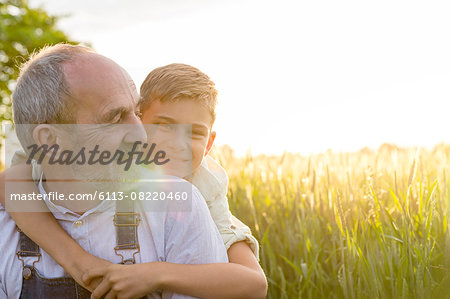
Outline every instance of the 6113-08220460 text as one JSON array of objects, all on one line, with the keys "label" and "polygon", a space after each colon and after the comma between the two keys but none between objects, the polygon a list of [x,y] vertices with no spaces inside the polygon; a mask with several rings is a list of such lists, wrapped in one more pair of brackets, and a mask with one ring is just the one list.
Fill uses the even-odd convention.
[{"label": "6113-08220460 text", "polygon": [[96,191],[93,193],[75,193],[65,194],[58,192],[49,192],[44,195],[40,193],[33,192],[31,193],[14,193],[10,194],[10,201],[39,200],[54,200],[58,201],[71,200],[69,201],[78,200],[125,200],[156,201],[160,200],[162,201],[166,200],[171,201],[184,201],[188,199],[188,192],[184,191],[170,192],[138,192],[140,191],[132,192],[112,192]]}]

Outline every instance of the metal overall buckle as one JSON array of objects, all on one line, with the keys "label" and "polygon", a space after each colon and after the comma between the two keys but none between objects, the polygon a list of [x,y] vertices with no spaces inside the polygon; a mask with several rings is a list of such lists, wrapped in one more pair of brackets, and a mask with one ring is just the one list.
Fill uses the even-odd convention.
[{"label": "metal overall buckle", "polygon": [[[114,247],[115,253],[117,255],[121,257],[121,264],[129,265],[131,264],[135,264],[135,255],[140,252],[140,248],[138,243],[130,243],[132,244],[128,244],[118,245]],[[118,252],[120,250],[126,250],[129,248],[122,248],[124,247],[128,247],[131,246],[135,247],[136,250],[133,254],[132,259],[130,259],[124,260],[124,259],[123,255]]]},{"label": "metal overall buckle", "polygon": [[[139,213],[131,212],[116,212],[114,216],[113,221],[115,226],[121,226],[119,227],[126,226],[138,226],[141,220]],[[118,216],[131,216],[129,215],[133,215],[136,217],[134,223],[118,223]]]},{"label": "metal overall buckle", "polygon": [[[135,258],[136,254],[140,252],[140,248],[138,243],[132,243],[128,244],[124,244],[118,245],[114,247],[115,253],[117,255],[121,257],[121,263],[127,265],[136,263],[135,262]],[[141,221],[140,214],[135,212],[116,212],[113,219],[114,225],[120,227],[137,227]],[[132,259],[130,259],[124,260],[124,256],[117,251],[122,250],[128,250],[130,249],[136,249],[136,250],[133,254]],[[120,223],[122,222],[118,220],[120,216],[134,216],[134,217],[131,223]]]},{"label": "metal overall buckle", "polygon": [[[23,268],[22,275],[24,279],[30,279],[32,275],[32,271],[34,270],[35,263],[39,262],[41,257],[41,256],[40,252],[29,251],[19,250],[16,254],[18,258],[22,263]],[[27,265],[25,265],[25,262],[22,257],[22,254],[28,254],[35,254],[31,256],[37,256],[37,260],[34,261],[31,266]]]}]

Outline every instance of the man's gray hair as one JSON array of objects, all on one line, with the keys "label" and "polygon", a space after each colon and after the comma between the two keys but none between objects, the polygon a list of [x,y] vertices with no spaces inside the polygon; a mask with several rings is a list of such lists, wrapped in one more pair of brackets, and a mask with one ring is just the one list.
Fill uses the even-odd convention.
[{"label": "man's gray hair", "polygon": [[22,65],[21,70],[12,98],[14,121],[16,125],[16,132],[20,142],[25,149],[29,145],[35,143],[32,136],[34,127],[39,124],[61,124],[74,123],[75,119],[74,103],[72,103],[68,83],[66,82],[63,65],[70,62],[84,54],[94,52],[92,49],[83,46],[64,44],[58,44],[53,46],[45,47],[38,52],[32,55],[28,61]]}]

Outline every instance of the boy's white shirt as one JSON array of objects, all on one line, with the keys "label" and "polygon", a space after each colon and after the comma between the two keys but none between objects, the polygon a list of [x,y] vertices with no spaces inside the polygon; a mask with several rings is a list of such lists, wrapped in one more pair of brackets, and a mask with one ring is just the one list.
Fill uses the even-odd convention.
[{"label": "boy's white shirt", "polygon": [[[245,241],[250,247],[259,262],[259,246],[258,242],[251,232],[250,228],[240,221],[239,219],[232,215],[229,209],[228,200],[226,196],[228,187],[228,176],[224,168],[221,167],[217,161],[210,157],[206,156],[197,170],[193,173],[192,180],[192,184],[196,186],[205,199],[213,220],[217,226],[227,251],[232,244],[241,241]],[[23,151],[17,151],[12,158],[12,165],[23,163],[28,159]],[[32,159],[32,174],[33,180],[39,180],[41,172],[41,167]]]},{"label": "boy's white shirt", "polygon": [[259,246],[258,242],[251,232],[250,228],[243,223],[237,218],[231,214],[228,203],[227,195],[228,183],[228,177],[226,172],[211,156],[206,156],[197,170],[193,174],[192,182],[199,190],[205,199],[213,219],[221,235],[227,251],[232,244],[240,241],[244,241],[249,245],[259,262]]}]

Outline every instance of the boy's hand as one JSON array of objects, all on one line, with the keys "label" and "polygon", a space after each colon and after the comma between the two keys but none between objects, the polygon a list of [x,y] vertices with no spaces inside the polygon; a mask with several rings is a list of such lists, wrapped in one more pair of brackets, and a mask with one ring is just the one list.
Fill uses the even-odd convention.
[{"label": "boy's hand", "polygon": [[89,270],[83,277],[83,281],[87,284],[91,284],[91,280],[95,278],[103,278],[101,282],[92,293],[91,298],[96,299],[105,296],[105,298],[140,298],[155,291],[161,287],[161,263],[157,262],[152,262],[150,263],[136,264],[130,265],[112,264],[108,266]]},{"label": "boy's hand", "polygon": [[107,267],[113,263],[97,257],[88,253],[84,252],[77,260],[76,266],[70,267],[72,268],[67,269],[68,273],[73,277],[75,281],[85,288],[91,292],[96,289],[96,287],[102,282],[102,277],[97,277],[90,280],[87,284],[83,279],[85,274],[91,269],[95,269]]}]

